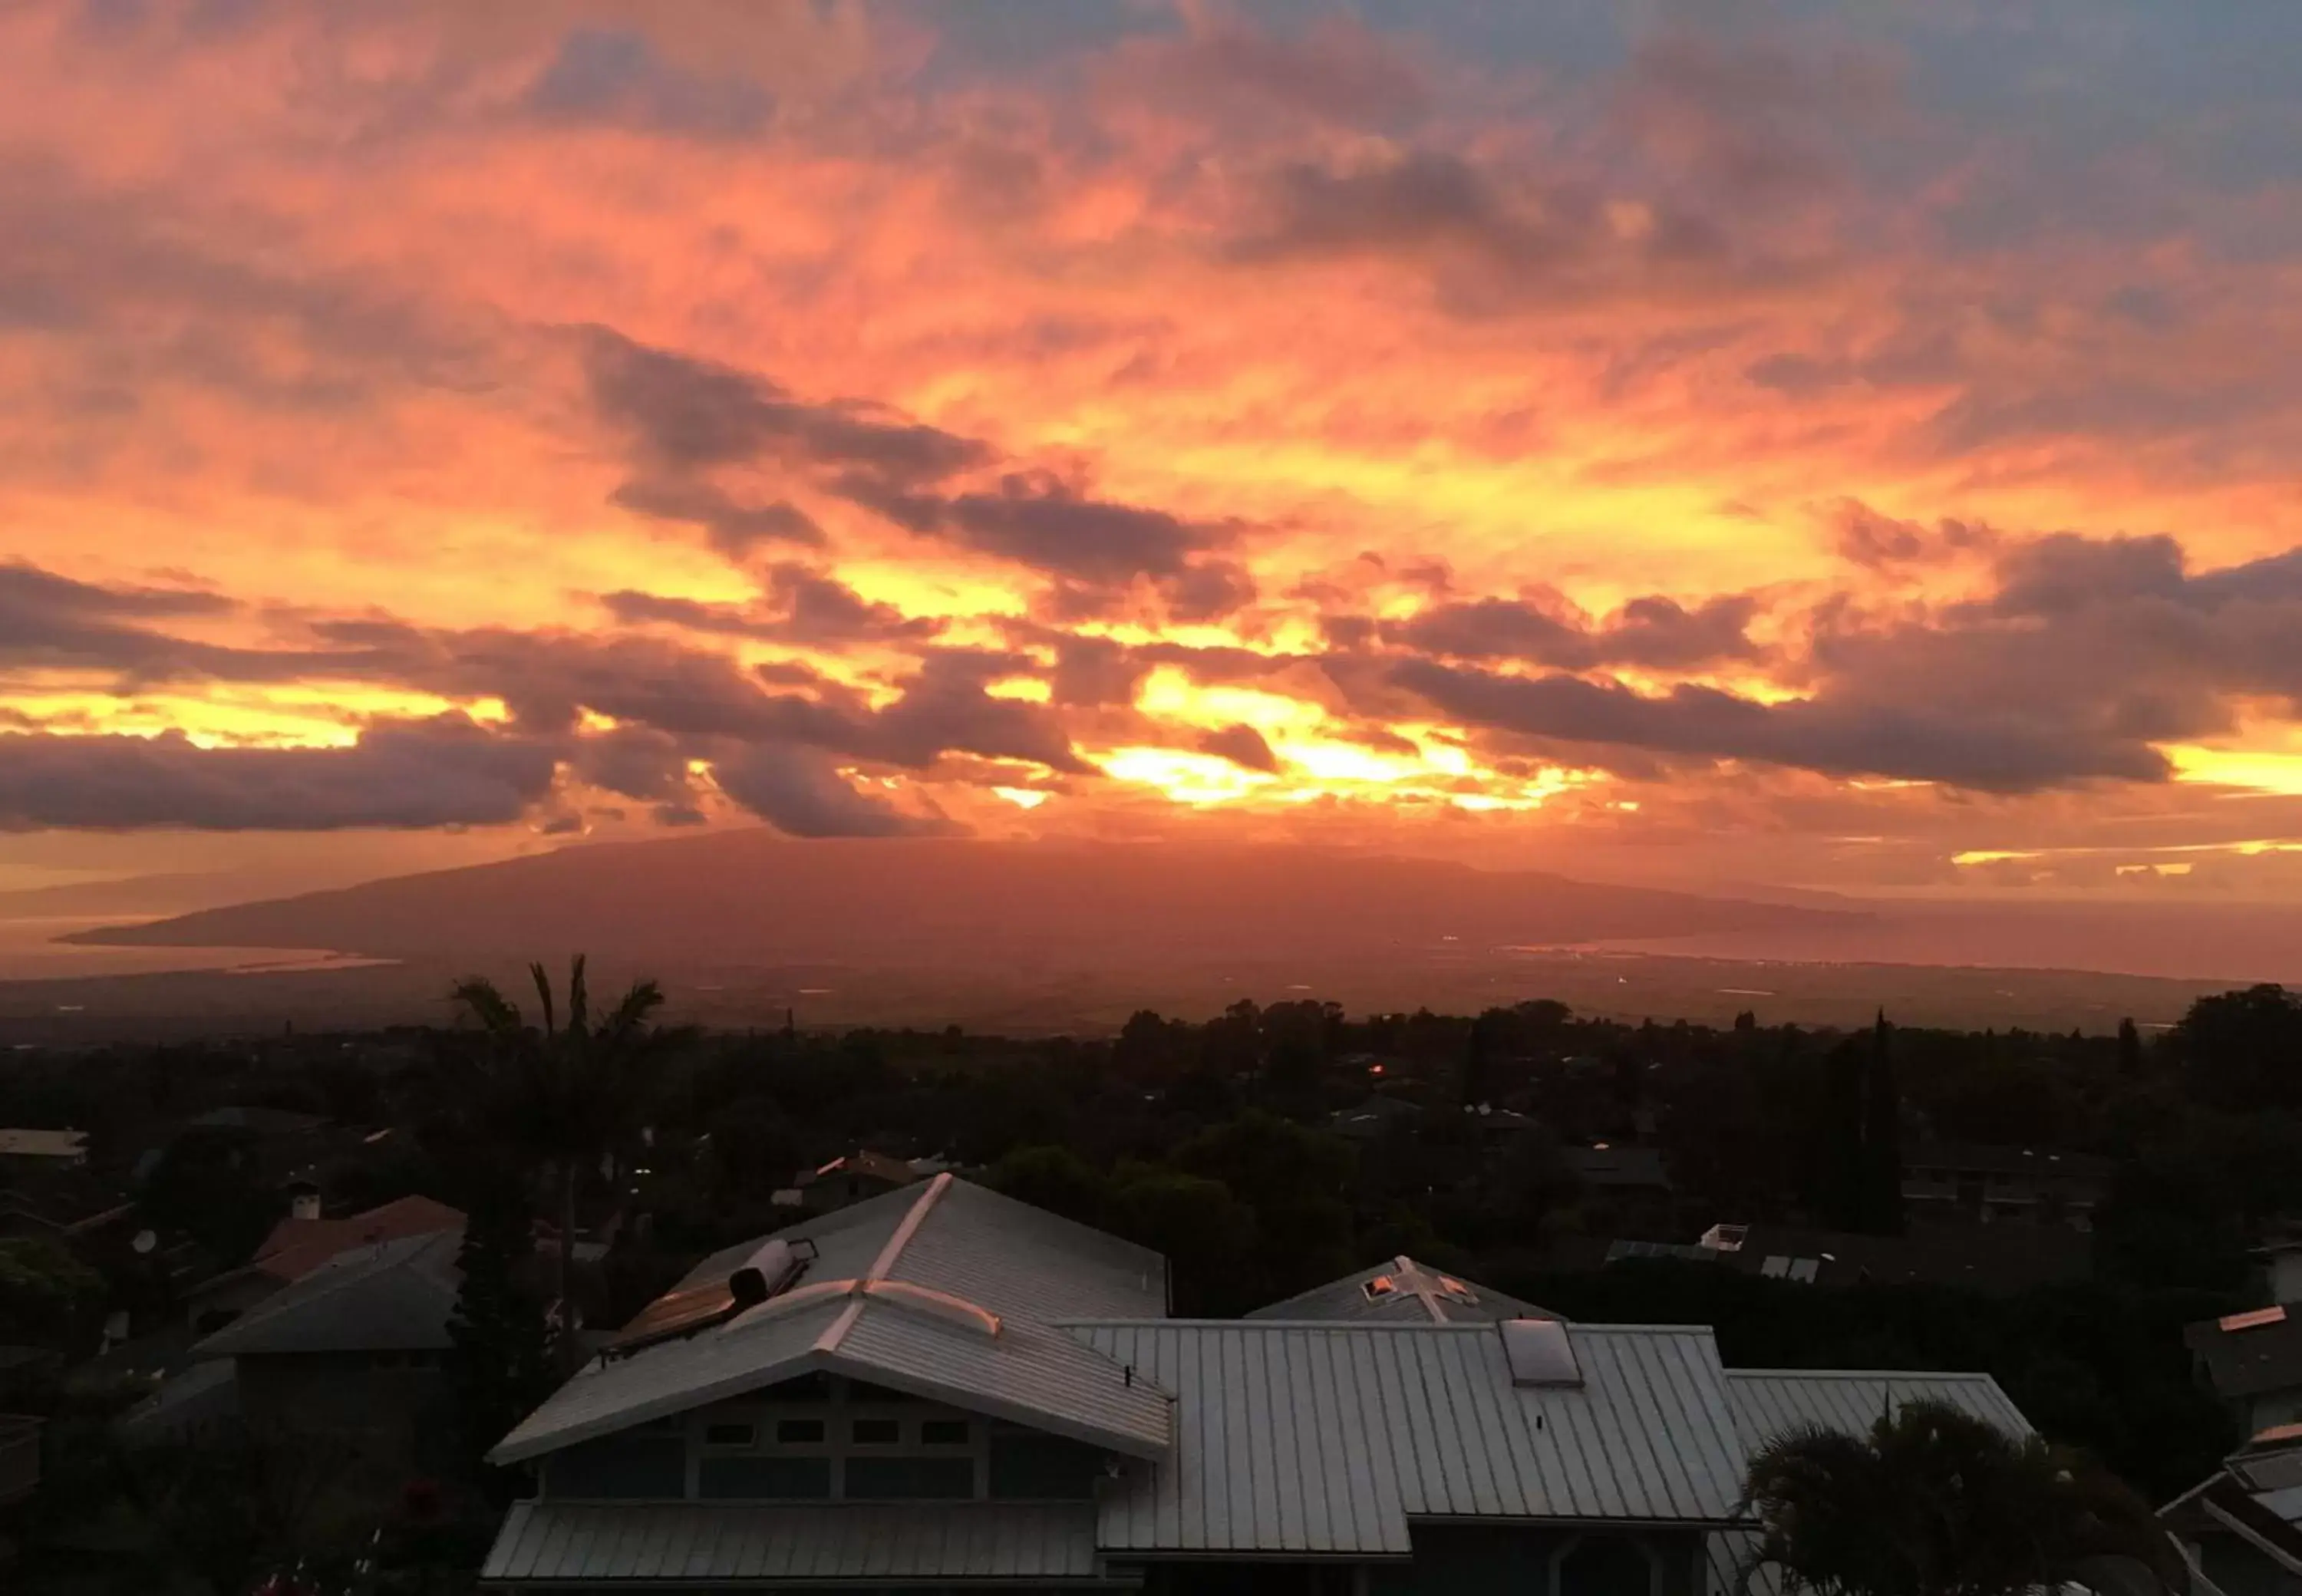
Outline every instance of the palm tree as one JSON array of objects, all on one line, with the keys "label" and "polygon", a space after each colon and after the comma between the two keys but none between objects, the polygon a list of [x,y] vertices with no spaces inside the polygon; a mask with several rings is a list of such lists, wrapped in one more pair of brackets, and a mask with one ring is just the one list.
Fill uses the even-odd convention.
[{"label": "palm tree", "polygon": [[559,1306],[559,1352],[563,1373],[572,1373],[580,1361],[570,1306],[570,1266],[580,1172],[618,1149],[628,1134],[643,1086],[640,1064],[656,1037],[649,1020],[665,999],[655,980],[636,981],[611,1008],[596,1017],[590,1007],[584,956],[571,961],[562,1025],[549,976],[541,962],[529,966],[539,1007],[533,1024],[490,979],[470,977],[454,986],[450,1001],[491,1038],[485,1115],[493,1132],[557,1180],[560,1237],[553,1279]]},{"label": "palm tree", "polygon": [[2096,1591],[2189,1590],[2188,1564],[2145,1502],[2089,1458],[2033,1436],[2019,1440],[1944,1402],[1913,1401],[1878,1419],[1866,1438],[1811,1425],[1792,1430],[1760,1449],[1748,1466],[1744,1500],[1759,1520],[1760,1534],[1740,1573],[1743,1592],[1760,1567],[1773,1566],[1785,1592],[1814,1591],[1825,1596],[2015,1596],[2079,1583]]}]

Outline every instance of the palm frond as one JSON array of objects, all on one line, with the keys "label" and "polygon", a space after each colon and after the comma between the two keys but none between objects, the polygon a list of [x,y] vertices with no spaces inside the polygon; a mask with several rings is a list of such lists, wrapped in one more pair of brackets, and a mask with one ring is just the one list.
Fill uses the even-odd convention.
[{"label": "palm frond", "polygon": [[484,1031],[499,1036],[516,1033],[522,1027],[522,1018],[517,1006],[503,995],[491,979],[474,975],[456,982],[449,992],[449,1003],[476,1021]]},{"label": "palm frond", "polygon": [[590,1021],[585,955],[579,953],[572,958],[567,988],[568,1029],[571,1036],[589,1035]]},{"label": "palm frond", "polygon": [[530,974],[538,995],[542,1017],[542,1029],[548,1034],[558,1029],[554,1003],[549,975],[543,964],[539,961],[530,963]]}]

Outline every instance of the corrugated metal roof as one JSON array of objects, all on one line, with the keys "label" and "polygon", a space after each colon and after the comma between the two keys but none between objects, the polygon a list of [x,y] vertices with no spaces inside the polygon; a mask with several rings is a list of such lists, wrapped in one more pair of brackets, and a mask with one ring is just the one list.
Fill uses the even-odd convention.
[{"label": "corrugated metal roof", "polygon": [[[1304,1322],[1482,1323],[1513,1317],[1559,1318],[1556,1314],[1475,1282],[1458,1280],[1403,1255],[1247,1315],[1249,1319]],[[1370,1298],[1366,1287],[1378,1279],[1388,1279],[1394,1289]],[[1458,1290],[1446,1289],[1450,1281]]]},{"label": "corrugated metal roof", "polygon": [[[820,1250],[789,1295],[684,1339],[669,1340],[577,1374],[537,1409],[490,1454],[499,1462],[517,1461],[820,1369],[868,1380],[1139,1457],[1164,1452],[1172,1432],[1165,1395],[1067,1335],[1048,1328],[1030,1312],[1037,1302],[1140,1305],[1150,1291],[1164,1306],[1164,1276],[1147,1276],[1138,1249],[944,1176],[911,1189],[778,1235],[813,1239]],[[962,1299],[956,1306],[904,1295],[871,1295],[865,1282],[898,1282]],[[751,1256],[739,1247],[709,1258],[681,1284],[695,1285]],[[996,1334],[967,1321],[969,1304],[997,1318]]]},{"label": "corrugated metal roof", "polygon": [[[1739,1445],[1747,1456],[1792,1428],[1811,1424],[1855,1435],[1866,1434],[1883,1412],[1911,1401],[1928,1399],[1947,1403],[2014,1436],[2026,1438],[2033,1430],[2025,1417],[1988,1373],[1774,1370],[1728,1370],[1726,1383]],[[1742,1563],[1755,1554],[1760,1538],[1755,1531],[1722,1531],[1706,1537],[1706,1596],[1736,1596]],[[1781,1596],[1780,1573],[1769,1565],[1752,1570],[1747,1596]]]},{"label": "corrugated metal roof", "polygon": [[482,1569],[481,1583],[500,1588],[534,1588],[624,1581],[709,1582],[716,1587],[817,1581],[966,1580],[1093,1582],[1098,1574],[1092,1507],[979,1503],[920,1505],[821,1504],[802,1507],[684,1504],[576,1505],[523,1501],[513,1505]]},{"label": "corrugated metal roof", "polygon": [[1943,1401],[2017,1438],[2031,1434],[2029,1423],[1990,1374],[1975,1373],[1767,1370],[1732,1370],[1726,1372],[1727,1393],[1739,1445],[1747,1456],[1789,1430],[1811,1424],[1855,1435],[1866,1435],[1882,1414],[1915,1400]]},{"label": "corrugated metal roof", "polygon": [[1405,1554],[1407,1520],[1417,1516],[1708,1522],[1727,1520],[1739,1496],[1740,1460],[1715,1345],[1708,1330],[1671,1327],[1575,1327],[1571,1332],[1585,1382],[1579,1389],[1516,1389],[1495,1327],[1202,1321],[1073,1324],[1072,1333],[1176,1393],[1177,1448],[1173,1459],[1130,1470],[1128,1485],[1105,1500],[1098,1534],[1105,1550]]},{"label": "corrugated metal roof", "polygon": [[975,1301],[1004,1315],[1029,1317],[1043,1323],[1066,1319],[1164,1317],[1167,1311],[1166,1261],[1162,1255],[969,1182],[953,1180],[903,1250],[897,1273],[900,1278]]},{"label": "corrugated metal roof", "polygon": [[447,1328],[461,1283],[455,1263],[463,1240],[460,1229],[349,1248],[312,1270],[195,1346],[193,1356],[201,1358],[313,1352],[439,1350],[451,1346]]}]

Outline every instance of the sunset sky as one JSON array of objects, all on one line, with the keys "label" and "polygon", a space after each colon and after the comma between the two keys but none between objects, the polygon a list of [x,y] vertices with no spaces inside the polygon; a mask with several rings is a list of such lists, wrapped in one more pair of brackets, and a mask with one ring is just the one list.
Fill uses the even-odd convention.
[{"label": "sunset sky", "polygon": [[760,819],[792,834],[1301,837],[1647,882],[1883,891],[2302,895],[2302,7],[2286,0],[1928,0],[1924,4],[780,4],[0,2],[0,888],[167,869],[366,873]]}]

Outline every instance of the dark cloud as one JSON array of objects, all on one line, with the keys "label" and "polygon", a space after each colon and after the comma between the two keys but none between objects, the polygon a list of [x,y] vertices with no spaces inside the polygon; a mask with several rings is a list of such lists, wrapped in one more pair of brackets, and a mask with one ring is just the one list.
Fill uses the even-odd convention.
[{"label": "dark cloud", "polygon": [[756,135],[772,121],[776,98],[760,85],[742,77],[691,71],[663,60],[643,33],[621,29],[587,28],[572,30],[525,91],[522,104],[531,114],[552,122],[609,124],[642,131],[707,139],[744,139]]},{"label": "dark cloud", "polygon": [[672,469],[687,470],[741,463],[773,462],[798,467],[861,473],[879,482],[902,484],[937,481],[989,458],[985,445],[860,403],[802,403],[755,373],[641,344],[596,324],[582,330],[582,345],[592,402],[603,417],[626,433],[645,454]]},{"label": "dark cloud", "polygon": [[1198,752],[1222,758],[1244,769],[1266,773],[1276,773],[1280,766],[1279,760],[1261,734],[1249,725],[1239,724],[1206,733],[1197,742]]},{"label": "dark cloud", "polygon": [[1995,721],[1961,713],[1813,699],[1769,705],[1710,688],[1682,685],[1661,695],[1644,695],[1617,683],[1598,684],[1570,676],[1509,676],[1417,659],[1394,665],[1391,680],[1467,726],[1596,747],[1622,746],[1684,758],[1743,760],[1811,769],[1827,774],[1922,780],[1989,791],[2022,792],[2094,777],[2158,781],[2170,773],[2165,760],[2144,743],[2004,713]]},{"label": "dark cloud", "polygon": [[984,690],[987,678],[1028,668],[1029,661],[1017,658],[1012,664],[989,666],[979,657],[947,651],[929,655],[921,672],[907,683],[898,699],[870,718],[855,751],[905,768],[922,769],[947,749],[987,758],[1028,760],[1069,774],[1088,774],[1095,769],[1075,752],[1058,716],[1046,704],[990,694]]},{"label": "dark cloud", "polygon": [[1294,123],[1306,117],[1352,128],[1393,125],[1422,119],[1431,105],[1428,79],[1396,45],[1352,22],[1338,21],[1290,36],[1226,21],[1213,21],[1181,39],[1155,41],[1121,55],[1111,88],[1147,97],[1165,111],[1232,117],[1271,112]]},{"label": "dark cloud", "polygon": [[627,480],[610,493],[610,502],[635,514],[695,525],[704,529],[713,547],[729,559],[742,564],[766,545],[782,543],[819,549],[826,541],[820,527],[805,513],[785,500],[755,505],[741,503],[711,482],[676,478]]},{"label": "dark cloud", "polygon": [[117,674],[122,691],[142,684],[193,678],[270,682],[298,679],[340,669],[358,673],[366,663],[356,656],[307,650],[256,650],[214,644],[179,636],[149,623],[229,616],[239,608],[227,598],[196,589],[102,586],[80,582],[23,563],[0,566],[0,664],[92,669]]},{"label": "dark cloud", "polygon": [[851,496],[916,533],[943,537],[970,549],[1054,575],[1099,584],[1122,585],[1138,575],[1167,579],[1184,575],[1188,557],[1227,539],[1224,530],[1190,524],[1167,513],[1094,499],[1077,485],[1046,471],[1004,474],[995,491],[945,496],[884,491],[874,482],[847,483]]},{"label": "dark cloud", "polygon": [[835,578],[797,566],[782,565],[769,571],[762,602],[753,605],[713,603],[626,590],[602,595],[601,602],[617,619],[630,624],[651,622],[676,626],[692,631],[799,644],[832,645],[860,642],[902,643],[923,642],[942,632],[944,622],[933,617],[908,617],[893,606],[867,601]]},{"label": "dark cloud", "polygon": [[1053,701],[1060,705],[1083,707],[1132,704],[1150,668],[1149,663],[1134,657],[1124,644],[1105,636],[1058,634],[1054,641],[1056,658],[1050,681]]},{"label": "dark cloud", "polygon": [[354,745],[343,748],[199,747],[178,732],[155,737],[0,734],[0,826],[33,828],[120,829],[145,827],[307,831],[357,827],[416,827],[507,824],[519,819],[551,790],[559,752],[550,742],[490,732],[458,716],[371,726]]},{"label": "dark cloud", "polygon": [[946,834],[955,829],[946,819],[906,815],[881,796],[858,792],[819,752],[794,744],[763,743],[743,749],[714,760],[713,772],[718,786],[730,799],[789,835],[804,837],[872,837]]},{"label": "dark cloud", "polygon": [[2061,533],[2008,548],[1998,562],[2000,587],[1993,607],[2004,615],[2065,615],[2098,604],[2143,597],[2173,598],[2180,595],[2185,584],[2183,552],[2172,538],[2162,536],[2096,540]]},{"label": "dark cloud", "polygon": [[1852,563],[1873,569],[1938,565],[1969,552],[1987,550],[1997,545],[1997,534],[1985,524],[1945,517],[1930,525],[1886,516],[1858,500],[1845,500],[1832,508],[1827,517],[1838,555]]},{"label": "dark cloud", "polygon": [[1715,224],[1698,214],[1662,200],[1645,205],[1643,226],[1619,227],[1598,187],[1574,182],[1506,183],[1487,169],[1453,153],[1420,148],[1336,168],[1303,162],[1283,168],[1271,181],[1257,219],[1231,245],[1230,254],[1239,263],[1374,257],[1416,263],[1433,272],[1443,305],[1462,315],[1495,314],[1543,300],[1615,291],[1633,275],[1692,265],[1716,265],[1729,256],[1726,240]]},{"label": "dark cloud", "polygon": [[1171,619],[1181,624],[1202,624],[1219,620],[1254,602],[1258,593],[1255,582],[1244,567],[1231,560],[1206,559],[1192,565],[1162,586]]},{"label": "dark cloud", "polygon": [[627,726],[586,735],[571,744],[571,764],[576,775],[590,785],[633,800],[667,804],[686,803],[692,796],[685,748],[681,740],[649,727]]},{"label": "dark cloud", "polygon": [[1636,45],[1620,88],[1619,113],[1644,147],[1707,192],[1742,206],[1805,198],[1834,186],[1842,175],[1850,132],[1877,126],[1897,103],[1897,79],[1884,56],[1861,51],[1816,52],[1761,33],[1721,34],[1682,29],[1650,34]]},{"label": "dark cloud", "polygon": [[1740,595],[1709,600],[1690,610],[1667,597],[1637,598],[1597,628],[1555,614],[1528,601],[1492,599],[1439,605],[1380,629],[1384,641],[1424,653],[1474,659],[1513,659],[1576,671],[1605,665],[1629,665],[1658,669],[1685,669],[1726,659],[1751,659],[1756,652],[1745,632],[1756,609],[1754,600]]}]

